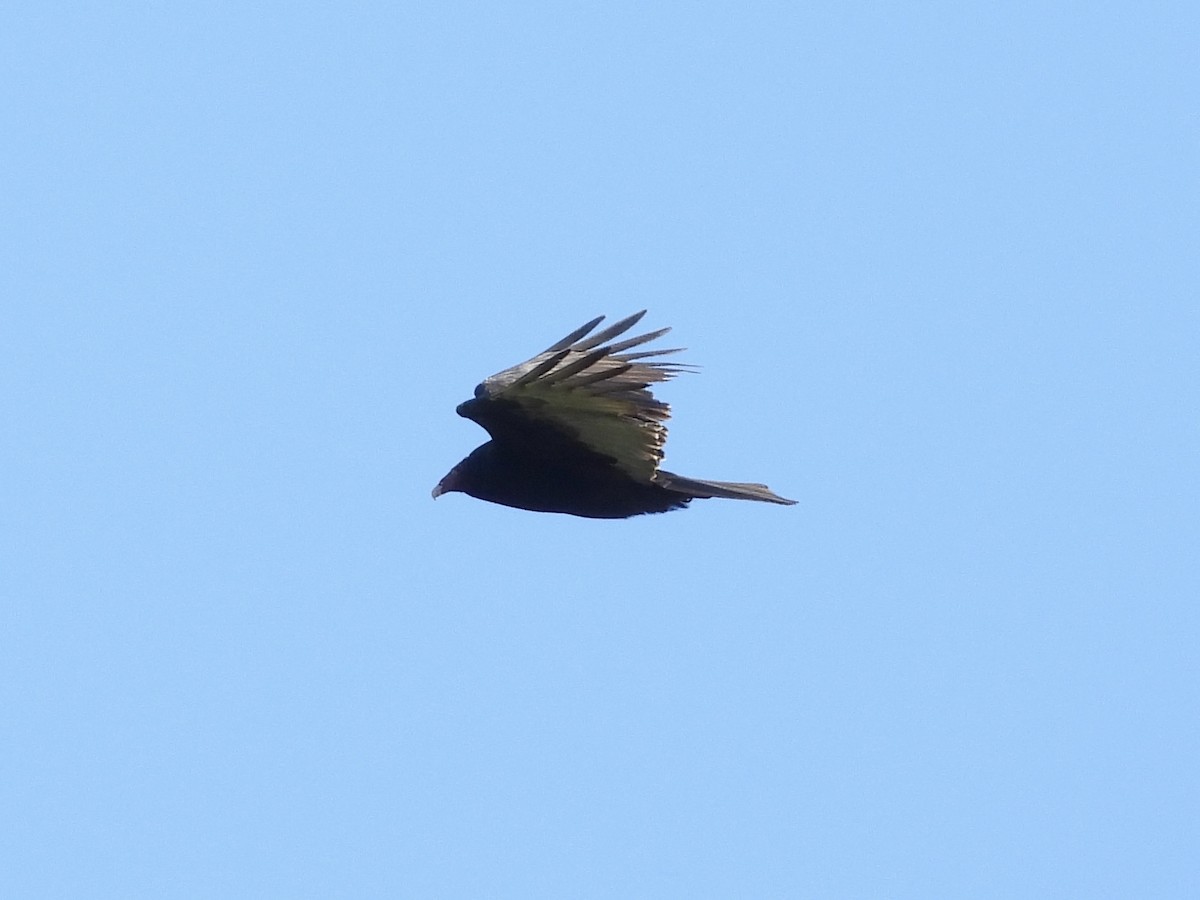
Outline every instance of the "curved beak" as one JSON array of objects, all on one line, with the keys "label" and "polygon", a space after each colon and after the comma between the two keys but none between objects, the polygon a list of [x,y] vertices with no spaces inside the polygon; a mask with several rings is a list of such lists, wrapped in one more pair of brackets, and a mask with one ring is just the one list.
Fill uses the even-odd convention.
[{"label": "curved beak", "polygon": [[443,494],[458,490],[457,481],[457,466],[442,478],[432,490],[432,497],[435,499]]}]

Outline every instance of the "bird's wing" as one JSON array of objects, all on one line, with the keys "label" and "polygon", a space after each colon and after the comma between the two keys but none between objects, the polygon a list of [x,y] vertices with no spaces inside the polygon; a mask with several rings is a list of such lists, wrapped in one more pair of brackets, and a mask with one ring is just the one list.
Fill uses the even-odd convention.
[{"label": "bird's wing", "polygon": [[526,452],[543,456],[583,449],[611,459],[615,466],[637,480],[650,482],[662,458],[670,407],[652,396],[650,386],[693,368],[684,364],[646,360],[676,352],[680,349],[625,352],[664,335],[668,328],[614,342],[644,316],[644,310],[589,336],[604,316],[586,323],[535,357],[486,379],[475,389],[475,399],[460,405],[458,412],[484,426],[495,440],[520,444]]}]

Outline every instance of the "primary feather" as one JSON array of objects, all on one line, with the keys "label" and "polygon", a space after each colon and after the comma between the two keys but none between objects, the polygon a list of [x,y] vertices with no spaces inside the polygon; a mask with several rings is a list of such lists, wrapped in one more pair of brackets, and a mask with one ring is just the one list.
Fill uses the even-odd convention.
[{"label": "primary feather", "polygon": [[679,508],[695,498],[720,497],[792,504],[760,484],[705,481],[685,478],[660,470],[670,408],[651,394],[650,386],[695,368],[685,364],[659,361],[655,358],[678,352],[679,348],[625,352],[663,336],[668,328],[613,342],[642,319],[644,310],[591,334],[604,317],[593,319],[531,359],[489,377],[476,387],[474,398],[459,405],[458,412],[482,425],[493,438],[456,466],[434,490],[434,496],[456,490],[509,506],[593,517],[615,518]]}]

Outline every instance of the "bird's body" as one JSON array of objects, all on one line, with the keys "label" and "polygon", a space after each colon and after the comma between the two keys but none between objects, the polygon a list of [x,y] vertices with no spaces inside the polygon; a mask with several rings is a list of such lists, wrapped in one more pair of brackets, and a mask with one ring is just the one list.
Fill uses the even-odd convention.
[{"label": "bird's body", "polygon": [[603,344],[626,331],[644,315],[643,311],[585,339],[603,317],[593,320],[534,358],[485,380],[456,411],[482,425],[493,437],[453,468],[434,489],[434,496],[455,490],[498,504],[534,511],[563,513],[592,518],[621,518],[682,508],[695,498],[720,497],[792,504],[760,484],[703,481],[685,478],[659,469],[669,407],[649,394],[648,386],[688,369],[680,364],[643,361],[676,350],[621,352],[659,337],[666,329],[615,343]]},{"label": "bird's body", "polygon": [[661,512],[684,507],[690,498],[652,483],[634,482],[608,463],[593,464],[589,461],[534,459],[516,452],[495,441],[489,441],[476,449],[466,459],[468,478],[459,489],[479,499],[531,511],[564,513],[591,518],[625,518],[643,513]]}]

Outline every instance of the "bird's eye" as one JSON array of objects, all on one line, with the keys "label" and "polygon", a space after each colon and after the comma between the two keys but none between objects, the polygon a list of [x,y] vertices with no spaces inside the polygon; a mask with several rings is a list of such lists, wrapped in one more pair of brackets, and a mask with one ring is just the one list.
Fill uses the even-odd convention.
[{"label": "bird's eye", "polygon": [[477,399],[484,399],[487,393],[482,382],[475,387],[474,392],[474,397]]}]

